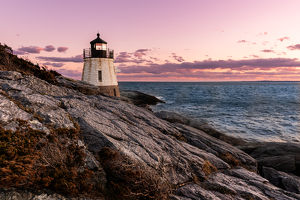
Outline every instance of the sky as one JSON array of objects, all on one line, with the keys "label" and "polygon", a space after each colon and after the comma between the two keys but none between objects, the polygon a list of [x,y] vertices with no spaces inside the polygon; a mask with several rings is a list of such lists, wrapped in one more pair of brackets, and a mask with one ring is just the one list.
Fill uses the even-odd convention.
[{"label": "sky", "polygon": [[121,71],[117,75],[118,81],[153,81],[158,82],[171,81],[176,82],[237,81],[300,81],[300,28],[299,24],[300,16],[300,0],[294,0],[172,0],[55,0],[47,1],[35,0],[0,0],[1,9],[0,16],[0,42],[12,47],[15,55],[55,70],[66,76],[80,80],[83,66],[83,49],[90,47],[90,41],[94,40],[99,32],[100,38],[106,41],[109,49],[113,49],[115,58],[114,63]]}]

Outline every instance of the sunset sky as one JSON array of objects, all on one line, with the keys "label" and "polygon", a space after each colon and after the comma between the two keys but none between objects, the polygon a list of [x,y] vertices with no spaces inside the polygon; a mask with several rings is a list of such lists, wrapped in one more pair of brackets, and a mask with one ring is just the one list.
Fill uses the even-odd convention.
[{"label": "sunset sky", "polygon": [[66,76],[80,80],[83,66],[82,50],[90,46],[90,41],[95,39],[98,30],[101,38],[107,42],[109,48],[115,50],[115,65],[122,71],[117,75],[118,81],[254,81],[263,80],[300,81],[300,0],[294,0],[167,0],[53,0],[49,1],[33,0],[0,0],[1,9],[0,16],[0,43],[4,43],[13,48],[15,54],[55,70]]}]

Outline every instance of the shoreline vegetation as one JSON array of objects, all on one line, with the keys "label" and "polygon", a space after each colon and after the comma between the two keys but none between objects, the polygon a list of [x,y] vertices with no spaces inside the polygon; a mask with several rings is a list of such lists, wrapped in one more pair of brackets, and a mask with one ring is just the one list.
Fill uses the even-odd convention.
[{"label": "shoreline vegetation", "polygon": [[177,200],[200,199],[300,199],[300,143],[248,143],[243,140],[226,135],[195,119],[189,119],[178,114],[164,111],[153,113],[148,105],[163,103],[155,97],[135,91],[121,91],[121,97],[112,97],[101,93],[95,86],[65,77],[52,70],[37,65],[13,55],[10,46],[0,45],[0,199],[79,199],[83,200],[94,199],[167,199]]}]

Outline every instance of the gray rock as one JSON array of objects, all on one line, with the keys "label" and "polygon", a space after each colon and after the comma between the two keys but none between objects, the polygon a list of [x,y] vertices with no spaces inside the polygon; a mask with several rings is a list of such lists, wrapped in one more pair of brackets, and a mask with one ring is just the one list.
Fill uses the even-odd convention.
[{"label": "gray rock", "polygon": [[54,96],[61,96],[77,94],[78,95],[83,95],[83,94],[75,90],[70,89],[65,87],[61,87],[54,85],[51,84],[34,76],[27,75],[29,76],[23,76],[23,78],[18,81],[19,84],[28,88],[37,93]]},{"label": "gray rock", "polygon": [[260,169],[262,166],[271,167],[280,171],[290,172],[295,174],[299,176],[300,174],[300,144],[298,143],[285,143],[273,142],[269,142],[257,148],[250,153],[251,156],[257,159]]},{"label": "gray rock", "polygon": [[260,158],[276,156],[284,156],[291,155],[295,157],[300,157],[300,144],[298,143],[287,143],[273,142],[269,142],[259,148],[258,148],[251,153],[251,156],[255,158]]},{"label": "gray rock", "polygon": [[32,115],[19,108],[16,104],[1,94],[1,89],[0,92],[0,123],[1,125],[5,125],[9,123],[14,119],[18,119],[17,118],[24,120],[28,120],[33,117],[32,116]]},{"label": "gray rock", "polygon": [[14,71],[1,71],[0,69],[0,79],[13,80],[18,80],[22,78],[23,78],[22,74],[18,72]]},{"label": "gray rock", "polygon": [[222,200],[216,196],[210,191],[208,191],[199,186],[200,185],[194,184],[189,184],[184,186],[183,186],[178,189],[176,193],[178,195],[190,198],[190,199],[209,200]]},{"label": "gray rock", "polygon": [[293,171],[296,169],[294,156],[271,156],[273,157],[261,158],[257,159],[259,165],[259,169],[263,166],[268,167],[272,167],[277,170],[281,171],[285,171],[288,172]]},{"label": "gray rock", "polygon": [[257,161],[247,154],[237,148],[230,145],[229,144],[217,139],[212,137],[208,135],[202,131],[182,124],[176,123],[176,127],[178,131],[180,131],[187,140],[187,142],[196,147],[201,148],[205,147],[204,150],[210,152],[214,153],[217,157],[218,156],[223,153],[225,154],[228,153],[237,160],[241,163],[245,165],[254,170],[256,170],[257,162]]},{"label": "gray rock", "polygon": [[101,168],[100,165],[100,164],[93,155],[92,153],[85,149],[84,148],[84,152],[86,156],[84,160],[85,164],[86,167],[91,170],[96,170],[94,169],[99,170]]},{"label": "gray rock", "polygon": [[203,182],[205,188],[209,188],[209,189],[217,191],[223,194],[227,194],[236,196],[245,197],[256,199],[265,199],[265,200],[269,199],[260,189],[254,186],[249,184],[247,180],[242,179],[230,176],[220,173],[215,173],[208,177],[208,179]]},{"label": "gray rock", "polygon": [[255,150],[261,147],[267,143],[265,142],[249,142],[243,145],[239,146],[236,147],[243,151],[247,153],[248,154],[250,154]]},{"label": "gray rock", "polygon": [[[7,72],[2,76],[11,78],[0,79],[0,93],[4,88],[11,98],[18,101],[25,107],[31,109],[33,113],[28,113],[21,109],[10,99],[0,94],[0,124],[11,129],[18,126],[17,117],[28,121],[31,125],[42,130],[50,124],[55,127],[74,127],[75,122],[79,124],[86,148],[85,149],[97,154],[104,146],[114,148],[136,161],[147,169],[156,170],[163,180],[167,180],[171,186],[184,185],[170,198],[177,199],[246,199],[267,199],[271,198],[280,199],[300,199],[299,195],[294,192],[286,191],[271,184],[257,174],[240,167],[232,168],[222,154],[227,154],[239,162],[241,166],[245,166],[256,171],[257,161],[244,152],[195,128],[179,123],[171,123],[157,117],[150,111],[121,100],[103,95],[85,95],[77,91],[68,88],[52,85],[33,76],[14,75]],[[11,190],[0,192],[0,197],[6,198],[45,199],[51,199],[55,194],[44,193],[36,194]],[[106,182],[105,173],[91,152],[87,152],[86,164],[91,169],[95,170],[95,177],[92,181],[104,186]],[[208,162],[217,168],[217,172],[205,174],[203,168]],[[204,181],[199,185],[190,183],[197,177]],[[45,120],[40,123],[37,119],[36,112]],[[56,195],[55,198],[68,199]],[[15,193],[7,196],[11,191]],[[292,151],[291,155],[298,151]]]},{"label": "gray rock", "polygon": [[[83,197],[68,197],[64,196],[48,191],[43,191],[36,193],[31,192],[27,190],[9,189],[5,189],[5,188],[0,190],[0,199],[3,200],[92,200],[92,199]],[[93,199],[94,200],[102,200],[98,198],[97,199]]]},{"label": "gray rock", "polygon": [[262,172],[263,172],[263,176],[267,179],[273,184],[278,187],[285,189],[285,190],[299,194],[300,194],[300,178],[296,176],[293,176],[283,172],[280,172],[272,168],[267,167],[263,167]]},{"label": "gray rock", "polygon": [[191,198],[183,197],[175,195],[171,195],[170,198],[172,200],[193,200]]},{"label": "gray rock", "polygon": [[155,105],[159,103],[165,103],[165,102],[159,99],[154,96],[143,93],[138,91],[126,90],[121,90],[120,93],[121,96],[127,98],[136,105],[138,106],[151,105]]},{"label": "gray rock", "polygon": [[63,76],[60,76],[56,77],[56,79],[58,82],[60,86],[71,88],[80,92],[87,95],[100,95],[104,93],[100,92],[99,88],[96,86],[83,81],[80,81],[69,78]]},{"label": "gray rock", "polygon": [[156,112],[155,115],[160,118],[168,121],[172,123],[179,123],[187,125],[198,129],[203,131],[209,135],[210,135],[225,142],[234,146],[239,146],[244,145],[247,143],[242,139],[230,136],[227,135],[216,130],[207,124],[206,122],[195,119],[191,119],[180,114],[178,114],[173,112],[163,111],[159,111],[161,112]]},{"label": "gray rock", "polygon": [[240,167],[241,168],[237,168],[229,170],[224,171],[225,174],[239,178],[241,178],[241,179],[250,181],[251,180],[258,181],[264,183],[268,182],[268,180],[262,177],[256,173],[249,171],[244,168]]}]

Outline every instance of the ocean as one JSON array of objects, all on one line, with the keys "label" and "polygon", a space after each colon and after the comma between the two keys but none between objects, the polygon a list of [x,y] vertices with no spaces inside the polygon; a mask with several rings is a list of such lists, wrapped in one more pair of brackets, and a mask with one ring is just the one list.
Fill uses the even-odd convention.
[{"label": "ocean", "polygon": [[300,120],[300,82],[119,82],[119,86],[120,90],[134,90],[153,95],[167,103],[161,103],[151,107],[155,112],[160,111],[169,111],[178,113],[191,118],[206,122],[217,130],[228,135],[241,138],[250,142],[258,141],[263,142],[300,142],[299,124]]}]

